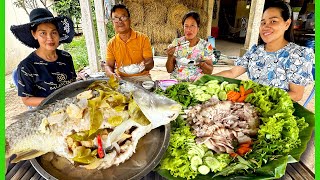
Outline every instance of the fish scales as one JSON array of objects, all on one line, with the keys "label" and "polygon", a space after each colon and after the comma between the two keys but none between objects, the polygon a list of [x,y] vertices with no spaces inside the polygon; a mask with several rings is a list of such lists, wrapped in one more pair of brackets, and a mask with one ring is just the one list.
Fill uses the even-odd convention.
[{"label": "fish scales", "polygon": [[[86,142],[71,138],[71,142],[67,142],[68,137],[75,134],[89,132],[91,120],[87,102],[85,109],[81,109],[84,103],[76,97],[63,99],[39,109],[32,111],[23,113],[15,117],[17,121],[6,128],[6,157],[8,158],[13,154],[17,154],[19,158],[14,159],[13,163],[26,159],[34,158],[48,152],[53,152],[62,157],[66,158],[72,163],[79,160],[74,158],[81,157],[85,152],[90,151],[89,157],[94,160],[80,166],[89,169],[104,169],[122,163],[131,157],[137,146],[139,139],[149,132],[153,129],[166,124],[173,120],[178,116],[181,109],[181,105],[168,98],[156,95],[138,88],[131,89],[133,98],[139,108],[135,111],[141,111],[150,122],[148,125],[141,124],[141,120],[136,121],[135,118],[141,119],[141,116],[136,117],[137,113],[133,112],[133,116],[129,117],[127,113],[120,113],[122,118],[128,118],[123,120],[120,125],[110,125],[108,118],[118,115],[115,110],[104,104],[96,113],[101,111],[103,120],[97,130],[107,130],[108,134],[102,135],[102,146],[106,149],[104,158],[97,158],[92,150],[97,148],[96,138],[85,140]],[[73,110],[78,110],[82,114],[81,118],[72,117],[67,111],[68,107]],[[125,135],[125,139],[120,140],[126,132],[132,135]],[[92,92],[85,91],[84,97]],[[48,124],[49,119],[56,123]],[[85,147],[84,144],[91,144],[91,147]],[[98,94],[95,90],[92,94]],[[129,130],[135,127],[133,131]]]},{"label": "fish scales", "polygon": [[[53,112],[66,107],[71,103],[75,102],[76,98],[75,97],[71,98],[67,98],[48,105],[38,110],[27,111],[14,117],[16,121],[12,124],[6,128],[6,151],[7,155],[11,150],[11,147],[20,142],[22,142],[18,140],[28,137],[33,137],[26,141],[25,145],[28,145],[28,147],[35,146],[41,142],[41,139],[43,139],[42,143],[49,139],[52,139],[52,137],[47,137],[47,139],[43,137],[38,137],[41,136],[45,136],[40,132],[39,128],[43,118],[47,117]],[[33,143],[32,139],[37,139],[37,141]]]}]

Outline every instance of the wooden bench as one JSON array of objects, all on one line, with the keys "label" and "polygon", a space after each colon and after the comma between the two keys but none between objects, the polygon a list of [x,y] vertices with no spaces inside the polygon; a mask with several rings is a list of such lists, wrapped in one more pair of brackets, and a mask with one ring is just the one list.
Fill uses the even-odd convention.
[{"label": "wooden bench", "polygon": [[[6,175],[6,180],[45,180],[33,167],[29,161],[23,161],[16,164],[10,164],[8,167]],[[281,180],[314,180],[315,178],[315,174],[306,167],[302,162],[300,162],[296,163],[288,164],[285,176],[282,177]],[[143,180],[165,180],[165,178],[164,178],[155,172],[151,172],[141,179]]]},{"label": "wooden bench", "polygon": [[283,180],[313,180],[315,179],[315,175],[311,170],[307,168],[307,166],[302,163],[304,162],[299,162],[295,163],[291,163],[287,165],[286,174],[280,179]]}]

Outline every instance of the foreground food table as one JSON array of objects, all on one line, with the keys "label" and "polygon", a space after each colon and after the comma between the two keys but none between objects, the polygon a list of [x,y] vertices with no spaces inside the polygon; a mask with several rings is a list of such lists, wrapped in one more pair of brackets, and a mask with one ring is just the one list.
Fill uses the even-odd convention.
[{"label": "foreground food table", "polygon": [[[29,161],[23,161],[16,164],[10,164],[7,171],[6,176],[6,180],[37,180],[44,180],[44,179],[33,167]],[[303,179],[308,180],[313,180],[315,176],[303,163],[297,162],[299,163],[296,163],[288,164],[285,176],[282,177],[281,180],[299,180]],[[154,172],[151,172],[145,176],[142,180],[164,180],[166,179],[161,177],[161,176]]]},{"label": "foreground food table", "polygon": [[[17,164],[10,164],[8,168],[8,170],[6,174],[6,179],[43,179],[40,174],[38,174],[34,168],[32,166],[29,161],[24,161]],[[288,164],[285,175],[282,179],[314,179],[314,173],[307,168],[303,163],[299,162],[300,163]],[[152,172],[151,172],[144,177],[141,179],[164,179],[156,173]]]}]

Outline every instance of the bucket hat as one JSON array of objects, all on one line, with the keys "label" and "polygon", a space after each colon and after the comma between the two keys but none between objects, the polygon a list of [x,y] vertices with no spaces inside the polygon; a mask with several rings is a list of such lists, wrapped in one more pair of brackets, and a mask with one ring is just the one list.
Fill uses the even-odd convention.
[{"label": "bucket hat", "polygon": [[59,42],[62,43],[70,43],[72,40],[75,34],[73,21],[69,18],[65,16],[62,16],[54,17],[52,13],[48,10],[44,8],[36,8],[31,11],[29,16],[30,20],[30,23],[19,25],[12,25],[10,29],[17,39],[27,46],[33,48],[39,48],[39,44],[37,40],[33,38],[31,31],[32,27],[36,26],[42,23],[52,22],[56,25],[60,36]]}]

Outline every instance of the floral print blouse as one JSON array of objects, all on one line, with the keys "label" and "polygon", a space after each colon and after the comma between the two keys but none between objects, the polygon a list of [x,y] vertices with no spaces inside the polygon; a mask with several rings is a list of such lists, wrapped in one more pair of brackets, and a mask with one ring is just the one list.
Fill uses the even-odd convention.
[{"label": "floral print blouse", "polygon": [[210,59],[214,62],[216,62],[215,55],[214,57],[213,49],[210,43],[202,39],[200,39],[197,45],[193,47],[185,46],[182,45],[177,47],[178,44],[182,44],[187,41],[186,40],[185,36],[182,37],[174,39],[172,43],[171,44],[172,46],[177,46],[176,48],[174,54],[176,58],[176,64],[174,69],[172,73],[171,74],[171,78],[177,79],[179,81],[194,81],[203,75],[202,69],[196,65],[202,60],[205,60]]},{"label": "floral print blouse", "polygon": [[312,68],[314,63],[314,53],[312,49],[305,47],[289,42],[286,46],[279,50],[275,52],[266,52],[263,45],[255,45],[241,57],[236,60],[235,63],[236,66],[241,66],[247,69],[247,72],[250,79],[258,83],[265,85],[276,87],[289,91],[289,83],[293,83],[298,85],[305,86],[312,82],[313,82]]}]

